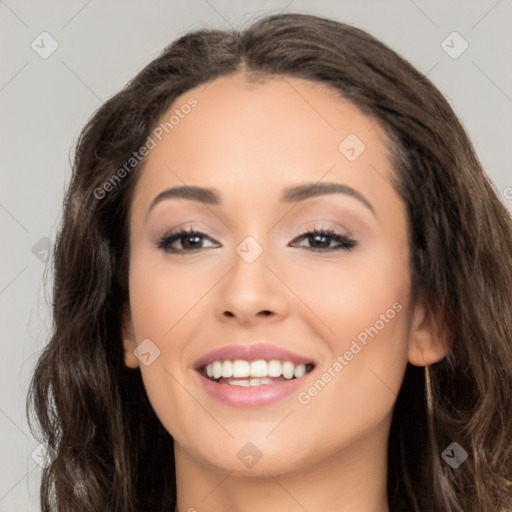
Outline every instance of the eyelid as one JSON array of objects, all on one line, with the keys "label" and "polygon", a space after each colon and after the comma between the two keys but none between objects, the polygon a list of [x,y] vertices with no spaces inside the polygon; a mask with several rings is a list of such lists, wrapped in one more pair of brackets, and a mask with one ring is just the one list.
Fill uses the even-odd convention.
[{"label": "eyelid", "polygon": [[203,233],[207,236],[211,238],[217,236],[214,234],[207,234],[210,233],[215,233],[216,231],[211,227],[206,225],[202,222],[194,219],[189,221],[180,223],[169,229],[169,222],[164,221],[153,230],[152,229],[151,239],[155,241],[159,241],[160,239],[173,233],[176,233],[183,230],[188,231],[198,231]]},{"label": "eyelid", "polygon": [[[336,231],[336,234],[350,238],[354,238],[355,235],[345,226],[337,222],[331,220],[325,221],[327,220],[317,219],[319,220],[312,221],[298,228],[295,238],[303,235],[310,231],[319,230],[327,230]],[[213,231],[210,227],[206,228],[202,228],[195,224],[195,221],[189,221],[185,223],[179,224],[173,228],[169,229],[163,226],[159,229],[155,230],[155,235],[151,236],[156,242],[160,241],[163,237],[167,237],[183,231],[188,232],[197,232],[210,239],[220,244],[214,237],[218,235],[210,235],[206,230]],[[329,222],[338,226],[343,230],[338,234],[337,229],[323,223],[325,222]]]},{"label": "eyelid", "polygon": [[[204,230],[192,226],[186,227],[180,226],[182,227],[175,228],[162,235],[157,238],[155,245],[157,248],[168,252],[181,253],[191,252],[195,249],[189,250],[176,250],[172,251],[166,249],[166,244],[169,244],[169,240],[175,241],[186,236],[197,235],[204,239],[208,239],[215,244],[221,244],[211,236]],[[205,248],[197,248],[196,250],[200,250]]]},{"label": "eyelid", "polygon": [[[292,240],[290,244],[309,239],[313,236],[321,234],[337,244],[333,247],[321,248],[323,247],[304,247],[314,253],[333,253],[341,251],[350,251],[358,245],[358,242],[349,235],[344,234],[329,226],[323,224],[304,227]],[[180,226],[163,235],[155,244],[158,249],[171,254],[181,254],[179,255],[193,254],[199,251],[207,249],[212,247],[194,247],[187,249],[170,249],[170,245],[188,236],[196,235],[199,239],[208,240],[216,244],[220,243],[212,237],[204,230],[191,226],[188,227]]]},{"label": "eyelid", "polygon": [[[355,234],[343,224],[331,220],[323,219],[319,219],[309,222],[298,229],[302,235],[305,231],[322,229],[325,230],[332,230],[337,231],[342,230],[338,233],[343,236],[350,237],[355,236]],[[333,227],[332,225],[337,226]]]}]

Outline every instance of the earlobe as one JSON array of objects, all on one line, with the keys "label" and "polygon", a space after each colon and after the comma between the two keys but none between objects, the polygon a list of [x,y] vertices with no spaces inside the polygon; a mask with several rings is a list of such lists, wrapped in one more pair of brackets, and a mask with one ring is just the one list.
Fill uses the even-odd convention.
[{"label": "earlobe", "polygon": [[448,343],[448,333],[446,329],[439,328],[431,312],[426,309],[422,303],[415,306],[410,333],[408,351],[408,361],[415,366],[429,366],[440,361],[446,356]]},{"label": "earlobe", "polygon": [[133,353],[137,346],[133,325],[129,308],[129,306],[125,306],[121,315],[121,330],[124,349],[125,363],[126,367],[134,369],[139,367],[139,361]]}]

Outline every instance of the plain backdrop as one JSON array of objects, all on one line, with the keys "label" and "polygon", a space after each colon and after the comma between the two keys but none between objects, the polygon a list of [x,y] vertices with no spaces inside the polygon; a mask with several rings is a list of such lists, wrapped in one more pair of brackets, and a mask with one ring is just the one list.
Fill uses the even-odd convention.
[{"label": "plain backdrop", "polygon": [[1,142],[0,232],[1,236],[0,285],[1,345],[0,374],[0,512],[27,512],[38,511],[38,489],[45,450],[29,432],[25,415],[26,391],[36,359],[47,340],[51,327],[51,277],[48,260],[59,223],[63,195],[70,178],[70,157],[80,129],[105,100],[116,92],[175,38],[190,30],[205,27],[221,28],[240,27],[255,17],[284,10],[322,15],[363,28],[389,45],[429,77],[442,91],[467,129],[485,169],[507,207],[512,211],[512,66],[512,0],[441,1],[401,0],[374,1],[354,0],[230,2],[226,0],[136,1],[86,0],[78,1],[30,1],[0,0],[0,34],[2,53],[0,70]]}]

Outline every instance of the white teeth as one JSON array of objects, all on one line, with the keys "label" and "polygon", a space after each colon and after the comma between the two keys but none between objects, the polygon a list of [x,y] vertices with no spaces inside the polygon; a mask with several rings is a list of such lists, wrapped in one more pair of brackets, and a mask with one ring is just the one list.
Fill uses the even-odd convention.
[{"label": "white teeth", "polygon": [[251,387],[263,385],[268,384],[272,384],[273,382],[271,379],[267,378],[253,378],[249,380],[228,380],[227,384],[245,387]]},{"label": "white teeth", "polygon": [[220,378],[222,374],[222,363],[219,361],[215,361],[213,364],[213,378],[216,379]]},{"label": "white teeth", "polygon": [[233,377],[238,377],[240,378],[245,377],[249,377],[250,373],[250,369],[249,362],[242,360],[235,360],[233,363]]},{"label": "white teeth", "polygon": [[264,384],[268,384],[272,383],[272,380],[267,378],[268,379],[252,378],[250,381],[250,386],[258,386]]},{"label": "white teeth", "polygon": [[230,381],[230,384],[244,387],[249,387],[250,385],[250,381],[248,380],[241,380],[237,381]]},{"label": "white teeth", "polygon": [[256,385],[260,384],[251,384],[252,381],[262,381],[262,383],[273,382],[267,377],[272,377],[276,378],[282,376],[287,380],[295,378],[300,378],[311,370],[311,365],[306,365],[302,364],[296,365],[289,361],[271,360],[267,362],[263,359],[249,362],[244,360],[229,361],[231,360],[222,361],[218,360],[211,363],[206,366],[206,375],[212,380],[236,378],[241,379],[249,379],[230,382],[230,384],[243,386]]},{"label": "white teeth", "polygon": [[294,371],[295,367],[293,363],[287,361],[283,363],[283,368],[282,373],[284,378],[288,379],[292,379],[294,375]]},{"label": "white teeth", "polygon": [[265,360],[257,360],[250,363],[250,375],[253,377],[266,377],[267,375],[267,364]]},{"label": "white teeth", "polygon": [[229,378],[233,376],[233,365],[232,361],[227,360],[222,363],[222,377],[225,378]]},{"label": "white teeth", "polygon": [[282,365],[281,361],[277,360],[270,360],[268,364],[268,376],[273,377],[279,377],[282,373]]},{"label": "white teeth", "polygon": [[306,366],[304,365],[297,365],[295,368],[294,372],[294,376],[295,378],[299,378],[306,374]]}]

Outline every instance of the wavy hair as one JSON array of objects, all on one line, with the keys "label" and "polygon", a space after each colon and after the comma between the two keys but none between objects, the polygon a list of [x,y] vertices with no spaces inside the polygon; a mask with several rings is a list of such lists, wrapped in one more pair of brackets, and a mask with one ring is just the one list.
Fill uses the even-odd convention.
[{"label": "wavy hair", "polygon": [[[390,158],[395,172],[393,186],[407,207],[413,295],[425,299],[433,320],[453,338],[446,358],[429,368],[431,386],[425,387],[425,368],[408,365],[394,410],[388,446],[388,504],[394,512],[493,512],[512,507],[512,219],[481,167],[468,136],[454,112],[437,88],[402,57],[367,33],[349,25],[311,15],[282,14],[263,17],[240,31],[197,30],[177,39],[93,115],[80,134],[54,252],[53,319],[52,334],[37,363],[27,398],[27,416],[36,415],[39,432],[34,433],[58,455],[44,470],[40,490],[42,512],[115,512],[168,511],[177,501],[172,437],[162,426],[149,403],[139,371],[125,368],[120,312],[128,305],[128,214],[135,184],[143,168],[144,159],[101,199],[95,194],[146,140],[178,96],[200,84],[241,71],[258,76],[296,77],[327,84],[380,124],[389,137]],[[454,441],[467,451],[468,459],[455,470],[440,455]]]}]

